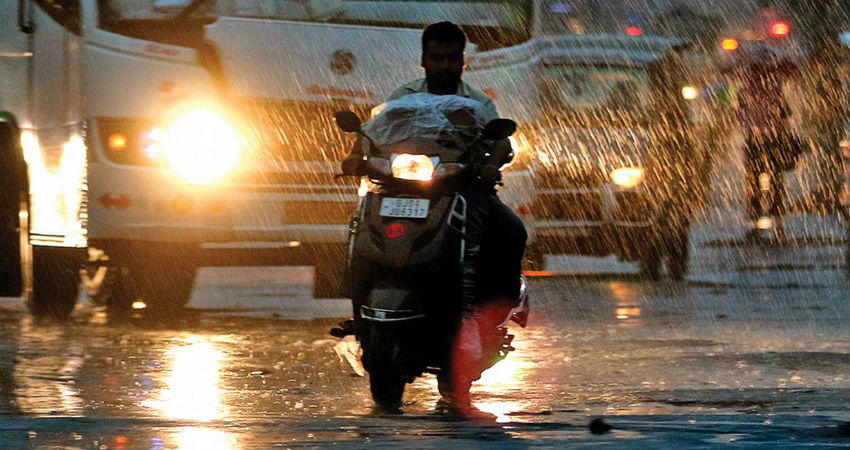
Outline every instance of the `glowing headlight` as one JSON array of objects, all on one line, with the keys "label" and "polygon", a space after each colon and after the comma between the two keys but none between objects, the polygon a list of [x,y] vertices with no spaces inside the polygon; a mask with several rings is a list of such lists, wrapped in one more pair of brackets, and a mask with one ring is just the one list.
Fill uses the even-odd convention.
[{"label": "glowing headlight", "polygon": [[190,182],[207,182],[223,177],[237,164],[240,154],[240,141],[238,133],[222,115],[210,110],[194,110],[181,115],[164,131],[158,132],[156,143],[146,148],[145,153],[152,158],[162,157],[175,174]]},{"label": "glowing headlight", "polygon": [[700,94],[698,89],[693,86],[684,86],[681,90],[682,97],[686,100],[694,100],[698,98]]},{"label": "glowing headlight", "polygon": [[630,189],[639,185],[644,179],[644,171],[642,168],[630,167],[623,167],[613,170],[610,174],[612,182],[619,187],[625,189]]},{"label": "glowing headlight", "polygon": [[426,155],[396,154],[393,156],[391,166],[392,176],[399,179],[415,181],[429,181],[433,178],[436,162]]}]

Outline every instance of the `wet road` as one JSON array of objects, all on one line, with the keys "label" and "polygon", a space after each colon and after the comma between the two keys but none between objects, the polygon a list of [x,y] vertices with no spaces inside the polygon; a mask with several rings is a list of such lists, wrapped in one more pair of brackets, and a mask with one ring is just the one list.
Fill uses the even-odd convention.
[{"label": "wet road", "polygon": [[[333,350],[338,341],[326,335],[336,316],[345,314],[344,303],[303,298],[310,288],[299,269],[288,269],[289,297],[250,308],[250,293],[241,301],[242,311],[204,306],[205,293],[226,291],[227,276],[202,278],[191,305],[203,305],[172,321],[138,318],[126,323],[110,323],[101,311],[83,306],[70,324],[35,323],[15,301],[0,305],[0,448],[138,449],[385,448],[598,448],[712,448],[734,446],[757,448],[848,448],[838,428],[850,418],[850,306],[847,282],[839,268],[764,267],[757,283],[746,279],[760,259],[775,264],[782,249],[734,249],[750,265],[734,274],[711,271],[712,249],[707,247],[695,256],[697,270],[688,283],[648,283],[613,265],[608,274],[551,276],[532,279],[533,307],[530,327],[517,333],[515,353],[489,371],[473,390],[475,405],[498,416],[494,423],[465,423],[434,409],[438,396],[434,377],[424,377],[407,388],[402,416],[373,415],[366,378],[360,378]],[[586,424],[602,415],[614,429],[606,435],[591,435]],[[570,269],[569,258],[550,258],[550,267]],[[810,249],[829,260],[830,248]],[[296,321],[285,316],[298,309]]]},{"label": "wet road", "polygon": [[[529,328],[516,332],[515,352],[488,372],[474,388],[474,404],[498,416],[494,423],[467,423],[435,410],[438,397],[434,377],[423,377],[406,389],[403,415],[373,415],[368,385],[333,349],[338,343],[326,331],[351,310],[345,302],[309,299],[311,274],[306,268],[202,268],[188,310],[180,317],[168,320],[143,318],[113,324],[100,311],[84,305],[69,324],[33,323],[18,299],[0,299],[0,449],[172,449],[235,450],[289,448],[669,448],[674,449],[727,448],[848,448],[846,424],[850,418],[850,293],[843,253],[843,231],[834,218],[786,217],[786,230],[795,246],[741,246],[744,224],[742,172],[739,155],[732,151],[712,176],[712,199],[692,230],[691,272],[687,282],[647,282],[636,277],[636,267],[607,259],[550,257],[547,265],[554,275],[531,278],[532,312]],[[605,435],[590,434],[587,423],[601,415],[614,428]]]}]

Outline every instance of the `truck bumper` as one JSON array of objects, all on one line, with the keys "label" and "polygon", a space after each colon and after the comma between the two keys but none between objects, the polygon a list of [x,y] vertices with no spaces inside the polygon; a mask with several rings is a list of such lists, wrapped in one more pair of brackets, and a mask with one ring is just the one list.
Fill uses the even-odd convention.
[{"label": "truck bumper", "polygon": [[108,240],[132,240],[154,242],[210,243],[279,242],[343,243],[347,241],[349,218],[356,209],[358,199],[355,186],[287,186],[273,185],[251,186],[204,186],[182,183],[160,170],[130,166],[120,166],[108,163],[94,163],[89,165],[88,190],[88,238],[93,241]]},{"label": "truck bumper", "polygon": [[[533,240],[535,244],[554,252],[600,256],[615,254],[625,259],[633,259],[635,255],[641,251],[653,230],[655,215],[655,210],[648,200],[647,192],[643,189],[620,190],[609,184],[598,188],[552,189],[546,191],[544,199],[550,204],[539,207],[557,213],[548,217],[536,218],[533,227]],[[558,205],[559,200],[565,202]]]}]

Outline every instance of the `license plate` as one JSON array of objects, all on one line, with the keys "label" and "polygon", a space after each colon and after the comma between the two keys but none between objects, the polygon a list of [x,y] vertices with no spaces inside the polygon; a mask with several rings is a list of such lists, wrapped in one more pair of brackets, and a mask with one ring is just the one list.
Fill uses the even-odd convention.
[{"label": "license plate", "polygon": [[383,198],[381,203],[380,216],[387,217],[410,218],[425,218],[428,214],[430,200],[426,199],[402,198]]}]

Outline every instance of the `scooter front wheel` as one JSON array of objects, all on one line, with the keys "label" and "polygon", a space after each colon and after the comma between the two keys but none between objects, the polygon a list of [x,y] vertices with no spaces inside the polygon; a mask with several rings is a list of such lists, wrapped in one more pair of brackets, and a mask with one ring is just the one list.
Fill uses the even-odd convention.
[{"label": "scooter front wheel", "polygon": [[400,407],[406,382],[406,378],[400,364],[398,341],[392,332],[381,327],[373,327],[370,331],[368,345],[364,353],[364,357],[368,362],[368,369],[370,376],[370,389],[373,400],[379,410],[390,412],[397,411]]}]

